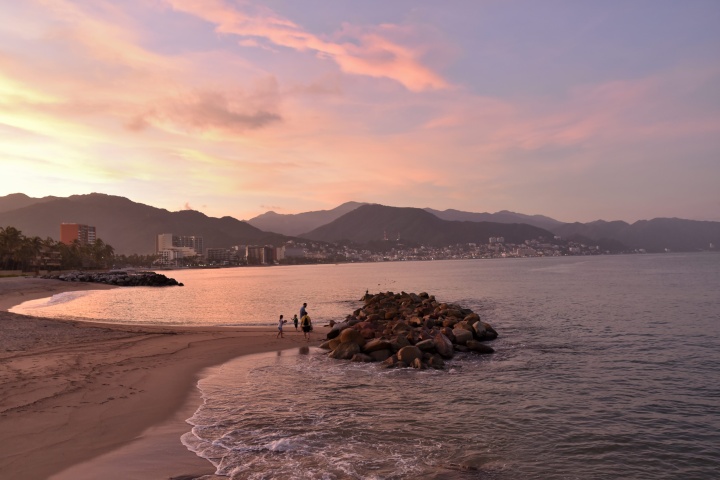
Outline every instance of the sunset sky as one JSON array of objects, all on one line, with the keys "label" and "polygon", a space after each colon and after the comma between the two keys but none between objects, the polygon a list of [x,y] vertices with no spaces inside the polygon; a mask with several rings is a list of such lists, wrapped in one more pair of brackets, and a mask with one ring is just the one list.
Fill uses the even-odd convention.
[{"label": "sunset sky", "polygon": [[211,215],[248,219],[271,209],[281,214],[330,209],[350,200],[396,206],[490,212],[502,210],[547,215],[562,221],[625,220],[676,217],[720,222],[720,0],[410,1],[277,0],[260,2],[236,0],[0,0],[0,196],[19,192],[35,197],[102,192],[173,211],[189,208]]}]

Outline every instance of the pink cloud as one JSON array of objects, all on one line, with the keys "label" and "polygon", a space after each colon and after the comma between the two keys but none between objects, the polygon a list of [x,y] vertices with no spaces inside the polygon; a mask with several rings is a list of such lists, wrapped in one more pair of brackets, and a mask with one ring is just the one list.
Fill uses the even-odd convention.
[{"label": "pink cloud", "polygon": [[125,124],[128,129],[136,131],[143,130],[153,124],[188,131],[195,131],[218,130],[238,133],[250,129],[258,129],[280,121],[282,118],[272,105],[263,106],[255,105],[242,94],[229,95],[223,92],[209,91],[193,91],[159,101],[155,106],[133,117]]},{"label": "pink cloud", "polygon": [[347,41],[325,39],[308,32],[289,20],[279,17],[269,9],[257,7],[255,13],[247,13],[221,0],[167,0],[176,10],[191,14],[215,24],[217,32],[244,37],[238,42],[243,46],[261,45],[260,39],[275,45],[303,52],[315,52],[318,58],[332,60],[346,73],[395,80],[413,92],[446,88],[450,86],[443,78],[421,63],[422,51],[414,46],[404,45],[389,39],[388,33],[401,28],[393,25],[382,25],[376,28],[361,29],[347,25],[338,33],[342,38],[349,37]]}]

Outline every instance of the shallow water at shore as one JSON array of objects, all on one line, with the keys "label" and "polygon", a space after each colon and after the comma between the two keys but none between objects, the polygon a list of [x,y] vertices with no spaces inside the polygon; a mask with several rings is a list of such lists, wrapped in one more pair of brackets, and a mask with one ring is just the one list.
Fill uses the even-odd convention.
[{"label": "shallow water at shore", "polygon": [[220,472],[238,478],[313,478],[542,479],[679,478],[714,479],[720,468],[720,423],[717,413],[720,389],[716,369],[720,361],[720,255],[697,254],[326,266],[191,272],[180,280],[190,286],[182,302],[168,298],[170,290],[135,292],[120,289],[84,294],[44,309],[85,314],[81,301],[90,301],[111,320],[116,317],[161,318],[159,323],[204,324],[250,323],[274,325],[275,312],[290,314],[305,300],[319,321],[341,318],[359,306],[358,298],[366,291],[427,291],[442,301],[455,302],[477,311],[501,333],[492,356],[458,356],[447,371],[382,371],[376,366],[330,360],[315,349],[241,358],[216,369],[199,384],[206,402],[192,420],[196,425],[183,441],[217,465]]}]

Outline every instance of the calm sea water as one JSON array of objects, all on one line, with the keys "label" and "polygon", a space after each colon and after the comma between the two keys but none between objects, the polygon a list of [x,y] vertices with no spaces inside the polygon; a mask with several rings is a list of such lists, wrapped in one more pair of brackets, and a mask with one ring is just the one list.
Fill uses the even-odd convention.
[{"label": "calm sea water", "polygon": [[318,349],[292,350],[240,358],[212,370],[199,384],[205,401],[190,421],[193,429],[181,439],[189,448],[216,465],[219,473],[239,479],[403,479],[717,479],[720,466],[720,254],[673,254],[478,261],[421,262],[258,268],[169,272],[187,287],[162,289],[123,289],[66,294],[20,306],[12,311],[39,315],[169,324],[274,324],[278,314],[292,315],[305,300],[316,322],[342,318],[356,308],[365,291],[426,292],[477,311],[501,333],[491,356],[457,356],[446,371],[381,370],[374,364],[354,364],[327,359]]}]

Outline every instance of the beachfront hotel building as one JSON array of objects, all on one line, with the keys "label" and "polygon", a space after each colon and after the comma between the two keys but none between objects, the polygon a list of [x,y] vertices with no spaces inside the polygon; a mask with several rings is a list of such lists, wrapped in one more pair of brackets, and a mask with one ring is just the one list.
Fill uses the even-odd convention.
[{"label": "beachfront hotel building", "polygon": [[247,265],[273,265],[277,259],[276,256],[276,249],[272,246],[269,245],[265,246],[247,246]]},{"label": "beachfront hotel building", "polygon": [[199,236],[187,236],[175,235],[171,233],[167,233],[163,234],[158,234],[156,242],[156,252],[158,253],[164,250],[181,249],[192,249],[195,255],[203,255],[204,247],[203,237]]},{"label": "beachfront hotel building", "polygon": [[76,240],[82,245],[93,245],[96,240],[96,227],[77,223],[61,223],[60,228],[60,241],[65,244],[70,245]]},{"label": "beachfront hotel building", "polygon": [[187,257],[202,256],[204,247],[202,236],[187,236],[175,235],[171,233],[164,234],[158,234],[156,240],[156,253],[160,258],[160,263],[165,266],[175,266],[179,265],[181,259]]}]

